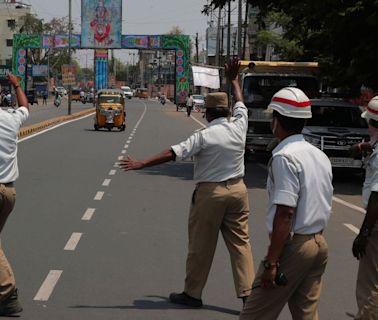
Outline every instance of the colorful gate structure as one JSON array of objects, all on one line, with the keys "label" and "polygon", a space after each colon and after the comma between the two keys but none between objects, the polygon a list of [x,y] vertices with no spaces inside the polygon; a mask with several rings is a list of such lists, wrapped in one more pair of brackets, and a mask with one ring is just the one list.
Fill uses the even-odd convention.
[{"label": "colorful gate structure", "polygon": [[[121,47],[115,49],[139,49],[162,50],[174,50],[176,55],[175,60],[175,104],[184,104],[190,89],[189,81],[190,65],[190,39],[188,35],[122,35],[121,42]],[[15,34],[13,38],[13,49],[12,72],[21,78],[20,84],[25,88],[25,82],[27,71],[27,49],[69,48],[69,35],[33,35]],[[95,60],[95,65],[101,65],[101,68],[96,67],[96,77],[103,79],[107,79],[107,74],[103,74],[107,71],[107,60],[99,55]],[[75,34],[71,36],[71,47],[74,49],[84,49],[81,46],[81,35]],[[105,87],[108,80],[104,80]],[[102,59],[100,62],[96,59]],[[86,47],[85,49],[91,49]]]}]

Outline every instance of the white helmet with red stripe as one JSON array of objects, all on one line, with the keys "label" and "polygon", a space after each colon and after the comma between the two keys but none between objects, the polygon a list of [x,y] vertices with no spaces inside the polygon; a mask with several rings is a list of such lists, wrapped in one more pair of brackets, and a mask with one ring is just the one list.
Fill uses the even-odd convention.
[{"label": "white helmet with red stripe", "polygon": [[311,107],[311,103],[309,99],[303,91],[297,88],[293,87],[285,87],[274,94],[268,107],[268,111],[276,111],[282,115],[287,117],[298,118],[312,118]]},{"label": "white helmet with red stripe", "polygon": [[366,119],[372,119],[378,121],[378,96],[376,96],[372,98],[368,104],[366,111],[363,112],[361,116]]}]

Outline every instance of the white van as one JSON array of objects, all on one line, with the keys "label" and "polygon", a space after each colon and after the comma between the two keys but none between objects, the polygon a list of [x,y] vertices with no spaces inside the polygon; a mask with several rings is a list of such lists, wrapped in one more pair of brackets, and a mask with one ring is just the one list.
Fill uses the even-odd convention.
[{"label": "white van", "polygon": [[121,89],[124,93],[126,98],[127,97],[129,99],[131,99],[133,97],[133,93],[130,87],[126,86],[121,86],[120,90]]}]

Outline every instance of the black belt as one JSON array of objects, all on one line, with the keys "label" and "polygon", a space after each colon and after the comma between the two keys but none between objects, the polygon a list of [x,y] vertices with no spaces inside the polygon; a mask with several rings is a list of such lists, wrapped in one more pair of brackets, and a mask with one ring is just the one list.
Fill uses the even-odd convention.
[{"label": "black belt", "polygon": [[0,185],[4,185],[6,187],[10,187],[8,188],[13,187],[14,187],[14,182],[11,182],[7,183],[0,183]]}]

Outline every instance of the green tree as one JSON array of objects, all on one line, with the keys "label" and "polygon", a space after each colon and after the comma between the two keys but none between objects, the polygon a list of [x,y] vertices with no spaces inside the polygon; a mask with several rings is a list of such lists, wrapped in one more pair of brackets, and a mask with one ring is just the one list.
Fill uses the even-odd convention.
[{"label": "green tree", "polygon": [[[378,46],[376,31],[378,27],[378,0],[350,0],[346,1],[334,0],[313,1],[307,0],[246,0],[260,9],[259,20],[261,26],[263,26],[263,21],[273,13],[284,14],[289,18],[281,24],[284,30],[283,39],[289,41],[293,47],[298,49],[293,58],[299,61],[309,61],[314,60],[319,62],[323,76],[327,78],[330,85],[348,88],[357,93],[362,85],[367,86],[378,92],[378,83],[376,57]],[[209,5],[213,7],[223,6],[229,1],[225,0],[213,0]]]}]

